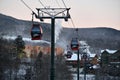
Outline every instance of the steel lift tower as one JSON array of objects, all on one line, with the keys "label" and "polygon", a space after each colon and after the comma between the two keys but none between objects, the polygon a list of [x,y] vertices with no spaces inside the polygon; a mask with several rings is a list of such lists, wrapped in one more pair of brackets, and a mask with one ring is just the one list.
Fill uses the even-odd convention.
[{"label": "steel lift tower", "polygon": [[50,80],[54,80],[55,78],[54,79],[55,75],[55,69],[54,64],[55,50],[55,19],[64,19],[65,21],[69,21],[67,20],[71,17],[70,16],[69,12],[70,8],[36,8],[37,12],[37,14],[33,12],[33,13],[38,20],[39,18],[41,22],[42,21],[45,19],[51,19],[51,61],[50,76]]}]

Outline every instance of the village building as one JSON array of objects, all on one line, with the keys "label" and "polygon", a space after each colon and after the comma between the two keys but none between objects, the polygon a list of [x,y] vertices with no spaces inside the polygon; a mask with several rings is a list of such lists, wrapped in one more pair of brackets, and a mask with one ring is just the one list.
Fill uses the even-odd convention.
[{"label": "village building", "polygon": [[112,75],[116,76],[120,76],[120,50],[113,50],[105,49],[107,50],[102,50],[101,53],[101,66],[104,72],[109,74],[110,75],[114,76]]},{"label": "village building", "polygon": [[[48,46],[35,46],[29,45],[25,45],[25,49],[24,50],[26,54],[26,57],[37,57],[40,52],[42,52],[44,54],[50,54],[51,52],[51,48]],[[63,53],[63,49],[60,47],[56,47],[55,50],[55,55],[62,55]]]},{"label": "village building", "polygon": [[111,50],[107,49],[105,50],[101,50],[101,66],[110,64],[111,63],[116,63],[120,62],[120,50]]}]

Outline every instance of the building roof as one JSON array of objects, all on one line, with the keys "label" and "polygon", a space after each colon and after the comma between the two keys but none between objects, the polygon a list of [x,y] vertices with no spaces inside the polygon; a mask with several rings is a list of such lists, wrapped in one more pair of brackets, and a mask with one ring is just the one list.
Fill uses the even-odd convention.
[{"label": "building roof", "polygon": [[117,52],[119,50],[115,50],[105,49],[105,50],[101,50],[101,54],[102,53],[105,51],[106,51],[110,54],[113,54]]},{"label": "building roof", "polygon": [[92,56],[92,58],[96,56],[96,54],[89,54],[91,58]]},{"label": "building roof", "polygon": [[[65,60],[71,61],[75,60],[76,62],[77,58],[77,54],[73,53],[72,57]],[[81,54],[79,57],[80,61],[81,59]]]}]

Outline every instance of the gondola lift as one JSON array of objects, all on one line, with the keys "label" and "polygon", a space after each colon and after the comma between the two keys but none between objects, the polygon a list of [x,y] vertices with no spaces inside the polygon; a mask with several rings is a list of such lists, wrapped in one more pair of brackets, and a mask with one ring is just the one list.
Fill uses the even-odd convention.
[{"label": "gondola lift", "polygon": [[71,50],[75,51],[79,50],[79,44],[80,46],[78,38],[72,38],[70,46],[71,46]]},{"label": "gondola lift", "polygon": [[31,40],[41,40],[43,33],[43,31],[41,25],[38,23],[34,23],[34,17],[35,13],[33,11],[32,16],[32,22],[31,35]]},{"label": "gondola lift", "polygon": [[66,58],[71,58],[72,56],[72,52],[71,51],[67,51]]},{"label": "gondola lift", "polygon": [[41,25],[36,23],[37,24],[33,23],[32,25],[31,32],[31,39],[34,40],[41,40],[43,33],[43,31]]}]

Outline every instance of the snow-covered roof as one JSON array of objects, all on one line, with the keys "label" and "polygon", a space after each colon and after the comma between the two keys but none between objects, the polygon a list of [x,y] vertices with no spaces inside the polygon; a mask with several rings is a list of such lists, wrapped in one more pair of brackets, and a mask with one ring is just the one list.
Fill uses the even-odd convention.
[{"label": "snow-covered roof", "polygon": [[81,45],[83,45],[87,46],[89,45],[85,42],[87,41],[79,41]]},{"label": "snow-covered roof", "polygon": [[92,56],[92,58],[95,57],[96,54],[89,54],[91,58]]},{"label": "snow-covered roof", "polygon": [[[67,58],[66,60],[77,60],[77,54],[73,53],[73,54],[71,58]],[[81,60],[81,56],[79,56],[80,61]]]},{"label": "snow-covered roof", "polygon": [[101,50],[101,54],[102,53],[105,51],[106,51],[111,54],[113,54],[118,51],[116,50],[104,49],[106,50]]}]

